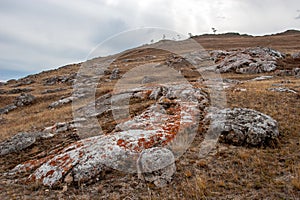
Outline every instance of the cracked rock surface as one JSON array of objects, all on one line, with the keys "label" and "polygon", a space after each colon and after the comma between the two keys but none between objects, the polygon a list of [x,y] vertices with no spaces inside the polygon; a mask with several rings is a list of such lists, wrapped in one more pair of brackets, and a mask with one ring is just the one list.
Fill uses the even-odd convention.
[{"label": "cracked rock surface", "polygon": [[247,74],[261,73],[266,72],[270,72],[276,70],[277,66],[277,59],[285,57],[285,55],[273,49],[267,48],[255,47],[257,48],[250,48],[231,50],[227,51],[221,50],[216,50],[211,52],[212,57],[216,63],[216,70],[220,72],[220,73],[233,72]]},{"label": "cracked rock surface", "polygon": [[251,109],[241,108],[236,108],[232,109],[227,109],[219,110],[213,113],[207,115],[206,119],[215,119],[211,125],[215,130],[219,130],[221,132],[220,141],[226,143],[239,146],[259,146],[263,145],[268,144],[268,142],[275,139],[279,136],[278,123],[273,119],[269,116],[259,112]]}]

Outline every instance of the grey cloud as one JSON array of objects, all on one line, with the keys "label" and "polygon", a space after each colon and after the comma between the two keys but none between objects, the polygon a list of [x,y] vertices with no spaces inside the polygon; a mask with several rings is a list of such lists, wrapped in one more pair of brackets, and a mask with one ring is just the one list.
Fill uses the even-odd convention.
[{"label": "grey cloud", "polygon": [[[252,34],[260,34],[280,31],[290,28],[299,27],[299,20],[290,20],[295,18],[294,12],[299,0],[289,0],[288,2],[280,0],[262,0],[244,1],[230,0],[226,1],[214,0],[209,1],[203,0],[151,0],[147,1],[129,0],[76,0],[72,1],[34,0],[21,1],[17,0],[0,0],[0,7],[0,74],[5,74],[8,69],[24,72],[36,72],[65,64],[84,60],[91,50],[98,44],[110,37],[121,32],[141,27],[160,27],[180,32],[185,35],[190,32],[195,35],[211,31],[212,26],[216,27],[219,32],[234,31]],[[96,56],[116,52],[145,43],[149,43],[151,39],[157,40],[161,38],[164,33],[159,31],[154,33],[148,32],[142,34],[132,31],[126,35],[115,40],[106,41],[98,51],[94,52]],[[296,19],[300,18],[299,14]]]}]

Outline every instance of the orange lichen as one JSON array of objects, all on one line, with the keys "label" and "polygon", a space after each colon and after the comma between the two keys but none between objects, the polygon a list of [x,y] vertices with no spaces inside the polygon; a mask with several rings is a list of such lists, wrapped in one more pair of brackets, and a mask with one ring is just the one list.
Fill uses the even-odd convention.
[{"label": "orange lichen", "polygon": [[55,171],[53,170],[51,170],[46,173],[46,177],[53,175]]}]

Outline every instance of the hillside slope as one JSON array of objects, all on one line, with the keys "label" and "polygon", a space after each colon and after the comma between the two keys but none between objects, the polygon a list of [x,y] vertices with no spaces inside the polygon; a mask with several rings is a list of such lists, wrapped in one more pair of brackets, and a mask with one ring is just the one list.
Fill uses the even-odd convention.
[{"label": "hillside slope", "polygon": [[[1,199],[24,199],[28,198],[39,199],[44,198],[55,199],[59,198],[67,199],[180,199],[297,199],[300,195],[300,126],[299,122],[300,110],[300,78],[295,75],[293,70],[300,67],[300,58],[292,57],[294,53],[300,52],[300,31],[288,31],[284,33],[257,37],[233,34],[196,36],[192,37],[207,50],[227,50],[261,46],[271,48],[283,52],[287,56],[276,59],[277,69],[271,72],[256,74],[225,73],[221,74],[224,84],[224,90],[229,108],[250,108],[268,115],[278,122],[280,137],[270,145],[253,147],[236,145],[220,142],[208,157],[202,158],[198,157],[200,146],[205,133],[206,126],[201,122],[194,140],[190,146],[180,159],[176,160],[176,171],[171,182],[163,188],[157,187],[152,183],[139,179],[138,174],[129,174],[113,169],[109,169],[85,183],[73,183],[67,175],[61,183],[51,188],[38,183],[14,182],[30,175],[32,171],[27,171],[23,174],[15,174],[11,177],[7,177],[5,173],[22,163],[28,161],[42,161],[61,151],[70,144],[80,144],[81,137],[74,126],[72,101],[73,85],[78,79],[77,72],[84,65],[91,67],[91,73],[101,71],[99,67],[107,58],[97,58],[84,63],[71,65],[33,75],[17,80],[12,80],[0,85],[0,108],[4,108],[8,105],[20,105],[10,111],[4,112],[0,115],[0,142],[21,132],[36,133],[42,133],[46,130],[54,136],[45,139],[37,137],[36,142],[21,150],[0,157],[0,195]],[[159,49],[154,44],[139,48],[131,49],[119,54],[103,73],[99,80],[94,79],[95,74],[91,75],[84,84],[88,85],[90,80],[94,80],[98,84],[95,91],[95,97],[100,99],[98,103],[106,109],[108,96],[113,94],[116,87],[123,76],[130,75],[125,85],[136,86],[142,83],[152,87],[151,83],[156,79],[168,82],[172,72],[162,70],[158,66],[168,66],[181,74],[191,85],[204,93],[208,91],[204,79],[191,64],[181,57],[170,52]],[[144,94],[141,89],[130,101],[129,114],[131,118],[147,115],[147,110],[155,103],[155,99],[146,99],[143,95],[149,95],[149,90]],[[118,131],[116,126],[122,122],[117,121],[110,108],[95,116],[105,136]],[[185,52],[189,50],[189,46],[184,46],[184,42],[160,41],[175,49]],[[160,105],[167,105],[166,112],[174,117],[178,110],[171,108],[177,103],[171,102],[164,102]],[[33,101],[23,101],[22,105],[18,103],[22,93],[34,95]],[[204,65],[216,64],[211,57],[205,57]],[[144,66],[153,65],[156,73],[146,68],[138,68]],[[282,92],[275,92],[274,88],[282,88],[289,89]],[[261,81],[252,80],[265,75]],[[135,76],[132,72],[139,72]],[[201,119],[205,115],[204,110]]]}]

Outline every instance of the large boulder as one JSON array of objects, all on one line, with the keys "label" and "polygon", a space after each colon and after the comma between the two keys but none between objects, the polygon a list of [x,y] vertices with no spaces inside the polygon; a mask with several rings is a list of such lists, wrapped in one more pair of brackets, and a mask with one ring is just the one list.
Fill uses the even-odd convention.
[{"label": "large boulder", "polygon": [[221,73],[232,72],[249,74],[269,72],[276,70],[277,66],[277,59],[285,57],[285,55],[273,49],[267,48],[255,47],[257,48],[250,48],[240,49],[225,51],[221,50],[211,51],[211,55],[214,60],[217,64],[215,69]]},{"label": "large boulder", "polygon": [[208,121],[212,121],[211,126],[212,130],[216,130],[221,133],[220,137],[220,141],[226,143],[239,146],[257,146],[268,145],[270,141],[275,140],[279,135],[278,125],[276,121],[269,116],[259,112],[251,109],[241,108],[236,108],[232,109],[226,108],[228,109],[219,110],[208,115],[206,118]]}]

